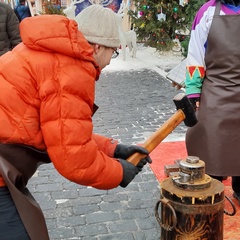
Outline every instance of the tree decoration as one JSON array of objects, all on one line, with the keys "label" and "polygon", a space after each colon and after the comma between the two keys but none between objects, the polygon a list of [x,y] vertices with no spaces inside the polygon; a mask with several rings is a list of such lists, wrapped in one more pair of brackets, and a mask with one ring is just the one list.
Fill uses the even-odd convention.
[{"label": "tree decoration", "polygon": [[[130,10],[129,13],[131,21],[137,34],[138,41],[143,41],[150,46],[155,47],[159,50],[171,50],[174,45],[173,39],[177,38],[180,42],[187,41],[188,37],[185,33],[190,33],[191,26],[196,13],[199,9],[207,0],[142,0],[135,0],[135,10]],[[190,31],[186,31],[187,28]],[[184,31],[184,35],[180,35],[183,33]]]},{"label": "tree decoration", "polygon": [[157,17],[158,21],[166,21],[166,13],[165,15],[162,11],[162,6],[159,14],[157,14]]},{"label": "tree decoration", "polygon": [[185,6],[188,4],[188,0],[179,0],[179,5],[184,7]]},{"label": "tree decoration", "polygon": [[172,16],[175,20],[176,19],[178,18],[178,14],[174,12]]}]

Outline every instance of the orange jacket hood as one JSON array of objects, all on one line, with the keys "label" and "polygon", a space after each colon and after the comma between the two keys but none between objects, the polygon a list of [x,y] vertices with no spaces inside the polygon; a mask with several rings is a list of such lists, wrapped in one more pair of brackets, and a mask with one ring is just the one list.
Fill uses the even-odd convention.
[{"label": "orange jacket hood", "polygon": [[23,42],[27,47],[37,51],[52,52],[59,53],[70,57],[87,60],[93,62],[97,66],[92,56],[93,51],[92,49],[84,37],[78,29],[76,21],[67,19],[66,17],[58,15],[42,15],[31,18],[27,18],[22,21],[20,25],[20,31]]}]

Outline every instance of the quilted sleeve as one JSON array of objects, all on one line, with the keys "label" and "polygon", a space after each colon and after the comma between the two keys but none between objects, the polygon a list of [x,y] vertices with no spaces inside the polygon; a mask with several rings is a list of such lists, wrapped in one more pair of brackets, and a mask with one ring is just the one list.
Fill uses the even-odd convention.
[{"label": "quilted sleeve", "polygon": [[97,134],[93,134],[93,138],[98,146],[98,148],[102,151],[107,155],[110,157],[112,157],[114,156],[114,152],[118,143],[118,141],[110,138],[107,138]]},{"label": "quilted sleeve", "polygon": [[8,8],[7,23],[7,32],[11,45],[12,49],[13,48],[18,45],[21,41],[20,33],[19,28],[19,22],[16,15],[15,15],[14,11],[10,8],[9,10]]},{"label": "quilted sleeve", "polygon": [[100,189],[111,189],[117,187],[121,181],[123,176],[123,171],[119,162],[115,159],[108,156],[103,152],[104,148],[100,146],[107,146],[104,142],[106,138],[98,138],[98,145],[92,133],[93,127],[91,115],[92,115],[92,108],[94,100],[95,83],[94,74],[89,74],[89,70],[90,66],[86,66],[85,70],[76,65],[59,69],[55,74],[54,79],[49,79],[43,82],[40,88],[41,106],[40,111],[41,127],[45,143],[50,157],[55,167],[61,175],[70,180],[79,184],[94,187]]}]

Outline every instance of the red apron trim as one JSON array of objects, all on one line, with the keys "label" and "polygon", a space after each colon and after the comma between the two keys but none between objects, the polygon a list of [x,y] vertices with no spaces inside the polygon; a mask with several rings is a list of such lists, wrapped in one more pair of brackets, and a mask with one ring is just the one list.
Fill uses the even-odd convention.
[{"label": "red apron trim", "polygon": [[4,180],[0,174],[0,187],[2,187],[6,186],[6,184]]}]

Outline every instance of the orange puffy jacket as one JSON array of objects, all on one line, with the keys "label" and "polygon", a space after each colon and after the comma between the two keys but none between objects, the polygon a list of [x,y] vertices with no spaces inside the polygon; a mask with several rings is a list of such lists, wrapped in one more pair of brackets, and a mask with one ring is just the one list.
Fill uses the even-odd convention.
[{"label": "orange puffy jacket", "polygon": [[78,29],[75,21],[59,15],[43,15],[22,20],[20,30],[23,42],[0,58],[0,143],[16,143],[30,145],[42,150],[47,151],[56,169],[66,178],[76,183],[101,189],[110,189],[118,186],[122,179],[123,173],[121,165],[113,156],[117,141],[93,134],[92,115],[96,81],[99,77],[100,70],[92,55],[92,49]]}]

